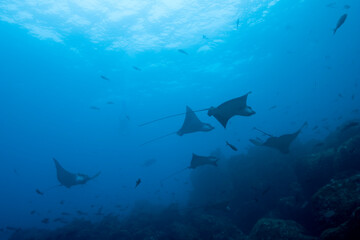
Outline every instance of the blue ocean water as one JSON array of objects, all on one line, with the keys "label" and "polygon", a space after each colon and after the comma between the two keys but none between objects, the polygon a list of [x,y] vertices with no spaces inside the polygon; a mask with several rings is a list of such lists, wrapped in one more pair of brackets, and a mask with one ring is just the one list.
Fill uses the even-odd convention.
[{"label": "blue ocean water", "polygon": [[[14,1],[0,0],[0,102],[1,106],[0,129],[0,194],[0,237],[5,239],[13,233],[5,227],[56,229],[64,224],[52,220],[60,216],[69,221],[75,216],[97,222],[104,217],[94,214],[100,210],[105,214],[118,215],[120,219],[128,217],[135,209],[165,207],[175,203],[182,209],[231,198],[221,190],[239,192],[243,185],[261,188],[271,185],[272,193],[282,189],[283,178],[278,179],[280,169],[264,156],[250,171],[241,171],[241,166],[252,165],[242,156],[264,150],[251,144],[250,139],[267,137],[253,129],[255,127],[276,136],[297,131],[305,121],[309,122],[292,145],[294,149],[312,141],[322,141],[342,124],[359,118],[360,44],[360,3],[356,1],[265,0],[223,1],[182,0],[170,1],[63,1]],[[140,127],[139,124],[169,115],[185,112],[185,107],[189,106],[194,110],[215,107],[228,100],[242,96],[251,90],[247,102],[257,114],[248,117],[238,116],[231,118],[226,129],[214,118],[203,112],[196,113],[200,120],[214,126],[215,130],[179,136],[175,134],[143,146],[141,144],[151,139],[175,132],[183,125],[183,115]],[[57,159],[65,169],[71,172],[93,175],[100,171],[100,176],[82,185],[50,188],[59,184],[53,159]],[[203,156],[215,155],[219,157],[218,167],[206,166],[202,169],[187,170],[161,183],[162,179],[188,166],[193,153]],[[272,183],[256,181],[264,169],[272,169],[266,179],[274,179]],[[348,15],[344,24],[333,35],[333,31],[343,13]],[[230,181],[231,176],[250,176],[237,185]],[[231,173],[231,160],[238,157],[239,171]],[[294,159],[299,151],[293,150],[287,158]],[[207,196],[207,188],[220,191]],[[234,151],[226,145],[226,140],[239,150]],[[86,216],[78,216],[77,211],[86,212]],[[140,177],[141,183],[135,189],[135,183]],[[282,155],[274,152],[276,158],[283,159]],[[63,216],[63,212],[72,213],[71,217]],[[41,222],[45,218],[50,218],[50,223]],[[37,188],[42,194],[35,193]]]}]

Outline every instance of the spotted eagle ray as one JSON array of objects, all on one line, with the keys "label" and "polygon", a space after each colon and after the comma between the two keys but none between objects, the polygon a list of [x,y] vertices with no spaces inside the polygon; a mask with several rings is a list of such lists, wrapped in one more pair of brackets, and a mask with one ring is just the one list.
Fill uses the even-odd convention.
[{"label": "spotted eagle ray", "polygon": [[[240,97],[232,99],[221,104],[217,107],[212,107],[194,111],[192,112],[196,113],[194,112],[208,111],[208,116],[213,116],[225,129],[226,127],[228,122],[232,117],[237,116],[250,116],[256,113],[251,107],[247,105],[247,99],[248,95],[252,92],[249,92],[244,95]],[[187,113],[178,113],[180,114],[175,114],[167,116],[154,120],[141,124],[138,126],[143,126],[159,121],[179,116],[186,114]]]},{"label": "spotted eagle ray", "polygon": [[61,185],[66,187],[69,188],[76,185],[83,184],[87,183],[88,181],[93,179],[99,176],[101,172],[100,171],[96,174],[94,176],[90,177],[88,175],[79,173],[75,174],[68,171],[63,168],[58,161],[54,158],[53,159],[56,167],[57,173],[57,178]]},{"label": "spotted eagle ray", "polygon": [[269,137],[266,141],[262,142],[260,140],[254,139],[250,139],[250,142],[257,146],[264,146],[276,149],[280,151],[280,152],[284,154],[288,154],[290,152],[289,148],[292,142],[294,141],[301,131],[307,124],[307,122],[305,122],[300,128],[300,129],[293,133],[281,135],[280,137],[273,136],[259,129],[255,128],[254,129],[261,132]]},{"label": "spotted eagle ray", "polygon": [[192,111],[190,107],[186,106],[186,113],[184,121],[182,126],[178,131],[174,132],[155,138],[144,143],[139,146],[145,145],[147,144],[174,134],[176,134],[180,136],[184,136],[182,135],[187,134],[198,132],[206,132],[210,131],[214,129],[211,125],[207,123],[201,122],[194,112],[195,111]]},{"label": "spotted eagle ray", "polygon": [[[94,176],[90,177],[88,175],[79,173],[75,174],[65,170],[55,158],[53,158],[53,160],[55,164],[57,174],[57,178],[60,183],[60,184],[54,186],[49,188],[41,193],[41,195],[43,195],[45,191],[46,192],[56,187],[63,186],[67,188],[69,188],[75,185],[78,185],[87,183],[88,181],[93,179],[99,176],[101,172],[100,171],[96,174]],[[39,195],[40,190],[37,189],[36,191]]]},{"label": "spotted eagle ray", "polygon": [[161,183],[166,180],[188,169],[195,169],[201,166],[207,165],[218,166],[217,163],[219,159],[217,157],[211,156],[201,156],[193,153],[192,155],[192,159],[190,164],[191,165],[187,167],[170,175],[162,180],[161,179]]}]

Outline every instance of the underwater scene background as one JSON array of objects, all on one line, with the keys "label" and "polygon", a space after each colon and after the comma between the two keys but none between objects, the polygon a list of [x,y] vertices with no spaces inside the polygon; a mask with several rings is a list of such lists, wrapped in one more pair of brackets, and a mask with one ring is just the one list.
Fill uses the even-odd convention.
[{"label": "underwater scene background", "polygon": [[360,103],[359,99],[360,67],[360,2],[355,0],[291,0],[153,0],[74,0],[70,1],[34,0],[0,0],[0,161],[0,239],[273,239],[360,239]]}]

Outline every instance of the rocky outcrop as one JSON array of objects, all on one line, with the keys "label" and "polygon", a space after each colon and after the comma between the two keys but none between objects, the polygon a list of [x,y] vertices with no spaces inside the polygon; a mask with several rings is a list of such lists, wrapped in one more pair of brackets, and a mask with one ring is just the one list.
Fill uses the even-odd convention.
[{"label": "rocky outcrop", "polygon": [[310,236],[306,235],[304,228],[300,225],[294,221],[290,220],[272,219],[267,218],[263,218],[258,221],[253,228],[249,236],[249,240],[275,240],[273,239],[280,240],[316,240],[317,238]]},{"label": "rocky outcrop", "polygon": [[337,180],[333,180],[328,184],[321,188],[312,198],[312,205],[315,212],[316,219],[318,226],[320,230],[324,230],[328,228],[333,228],[338,226],[348,220],[353,212],[360,204],[360,173],[351,177],[344,179]]},{"label": "rocky outcrop", "polygon": [[321,240],[356,240],[360,239],[360,207],[358,207],[352,214],[349,220],[347,221],[335,228],[331,228],[324,231],[321,235]]},{"label": "rocky outcrop", "polygon": [[326,149],[320,152],[312,154],[298,160],[295,169],[298,180],[302,187],[306,197],[310,197],[321,187],[328,183],[331,179],[344,174],[342,173],[360,171],[360,135],[356,135],[336,147]]}]

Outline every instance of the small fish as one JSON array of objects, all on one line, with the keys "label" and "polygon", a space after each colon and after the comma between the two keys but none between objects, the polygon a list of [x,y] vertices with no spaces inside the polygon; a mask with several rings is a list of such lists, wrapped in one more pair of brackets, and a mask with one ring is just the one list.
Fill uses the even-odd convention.
[{"label": "small fish", "polygon": [[95,106],[91,106],[90,109],[95,110],[100,110],[100,108]]},{"label": "small fish", "polygon": [[336,27],[333,31],[333,34],[335,34],[338,29],[343,25],[347,17],[347,14],[343,14],[339,19],[337,23]]},{"label": "small fish", "polygon": [[205,35],[203,35],[202,38],[206,40],[210,39]]},{"label": "small fish", "polygon": [[111,105],[115,103],[111,101],[109,101],[108,100],[107,104]]},{"label": "small fish", "polygon": [[32,215],[36,213],[35,209],[34,211],[33,209],[30,213],[30,215]]},{"label": "small fish", "polygon": [[0,228],[0,232],[4,232],[4,229],[2,228]]},{"label": "small fish", "polygon": [[35,190],[37,194],[42,195],[43,195],[45,194],[38,189]]},{"label": "small fish", "polygon": [[271,110],[277,108],[277,106],[275,105],[272,106],[268,109]]},{"label": "small fish", "polygon": [[137,71],[142,71],[142,69],[140,69],[140,68],[136,66],[132,66],[133,69]]},{"label": "small fish", "polygon": [[61,215],[66,216],[72,215],[70,213],[66,212],[62,212]]},{"label": "small fish", "polygon": [[182,49],[178,49],[178,53],[179,52],[185,55],[189,55],[186,51]]},{"label": "small fish", "polygon": [[313,130],[315,130],[319,128],[317,125],[313,127]]},{"label": "small fish", "polygon": [[343,132],[349,130],[349,129],[354,127],[359,126],[359,122],[351,122],[349,123],[342,128],[341,132]]},{"label": "small fish", "polygon": [[339,98],[343,98],[343,96],[340,92],[338,95]]},{"label": "small fish", "polygon": [[17,175],[19,175],[16,169],[13,169],[14,173]]},{"label": "small fish", "polygon": [[240,23],[239,17],[236,22],[236,27],[237,31],[239,27],[239,21]]},{"label": "small fish", "polygon": [[355,99],[355,95],[354,93],[351,97],[351,100],[354,100]]},{"label": "small fish", "polygon": [[230,147],[232,150],[237,151],[239,150],[235,147],[235,146],[231,144],[227,141],[226,140],[226,145]]},{"label": "small fish", "polygon": [[40,221],[45,224],[49,223],[49,218],[45,218]]},{"label": "small fish", "polygon": [[346,4],[345,6],[344,4],[344,9],[350,9],[351,7],[351,6]]},{"label": "small fish", "polygon": [[105,76],[101,75],[100,77],[105,80],[109,81],[110,79]]},{"label": "small fish", "polygon": [[64,200],[62,200],[59,202],[62,206],[64,204]]},{"label": "small fish", "polygon": [[137,188],[141,182],[141,181],[140,177],[136,182],[136,184],[135,188]]}]

